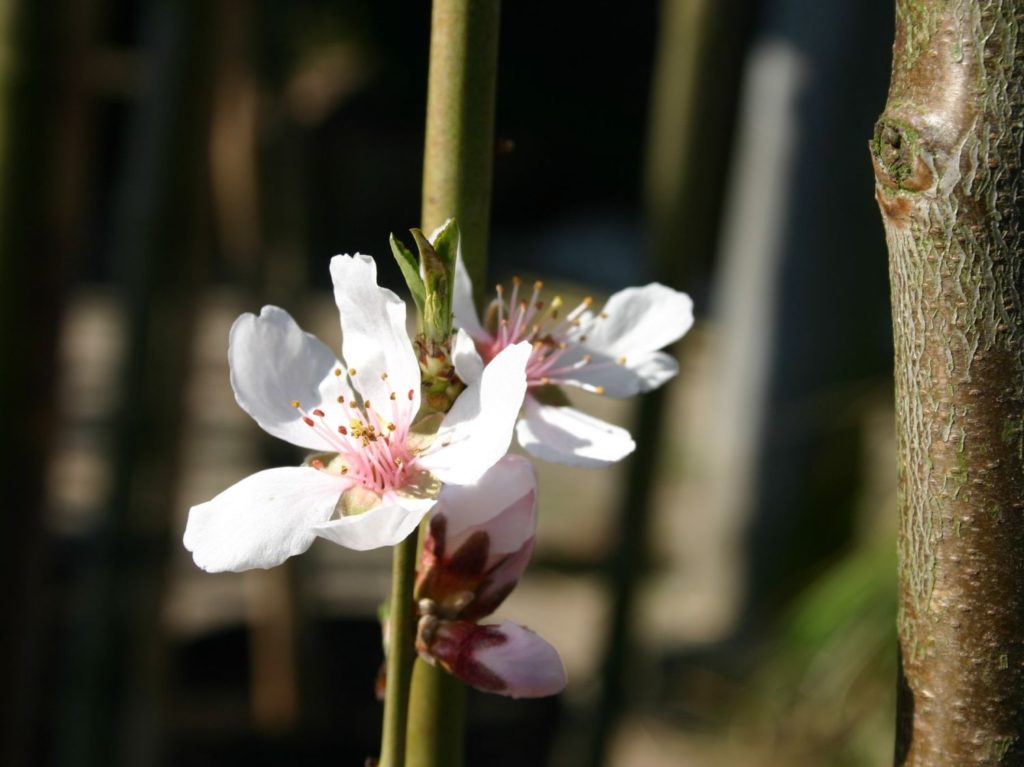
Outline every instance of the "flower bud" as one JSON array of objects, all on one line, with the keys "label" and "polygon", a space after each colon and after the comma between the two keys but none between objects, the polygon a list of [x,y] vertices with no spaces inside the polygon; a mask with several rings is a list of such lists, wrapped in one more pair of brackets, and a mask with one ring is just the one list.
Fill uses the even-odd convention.
[{"label": "flower bud", "polygon": [[440,664],[445,670],[477,689],[516,698],[549,696],[559,693],[567,683],[565,669],[555,648],[531,630],[508,621],[495,625],[481,625],[466,621],[443,621],[433,627],[428,637],[417,638],[417,650],[427,662]]},{"label": "flower bud", "polygon": [[435,602],[438,616],[447,619],[476,620],[492,613],[513,589],[524,571],[533,551],[537,509],[536,476],[528,460],[518,456],[506,455],[480,478],[474,486],[446,485],[432,514],[424,547],[417,580],[416,597]]}]

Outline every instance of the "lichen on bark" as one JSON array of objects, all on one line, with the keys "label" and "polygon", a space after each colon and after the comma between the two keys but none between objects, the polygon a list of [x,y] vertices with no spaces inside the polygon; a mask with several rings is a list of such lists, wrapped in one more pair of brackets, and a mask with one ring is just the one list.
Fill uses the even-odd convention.
[{"label": "lichen on bark", "polygon": [[1024,448],[1024,301],[1022,297],[1021,154],[1024,131],[1024,3],[993,0],[897,0],[893,71],[887,103],[870,145],[890,256],[899,457],[900,650],[902,675],[898,701],[897,765],[958,765],[1024,764]]}]

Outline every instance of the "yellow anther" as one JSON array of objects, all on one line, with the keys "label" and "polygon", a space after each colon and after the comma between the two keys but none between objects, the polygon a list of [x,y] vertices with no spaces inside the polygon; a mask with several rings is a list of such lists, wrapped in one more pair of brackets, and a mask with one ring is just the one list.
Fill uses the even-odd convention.
[{"label": "yellow anther", "polygon": [[335,368],[334,371],[334,375],[340,377],[342,374],[342,370],[339,368]]},{"label": "yellow anther", "polygon": [[300,406],[300,402],[296,400],[292,400],[290,405],[294,408],[299,408]]},{"label": "yellow anther", "polygon": [[347,466],[343,465],[342,465],[340,469],[340,472],[342,475],[347,474],[349,470]]},{"label": "yellow anther", "polygon": [[380,376],[380,377],[382,381],[386,381],[388,379],[388,375],[386,372],[382,372]]},{"label": "yellow anther", "polygon": [[605,393],[605,387],[603,386],[596,386],[593,392],[600,395]]},{"label": "yellow anther", "polygon": [[387,425],[387,429],[392,432],[396,430],[396,424],[389,422]]},{"label": "yellow anther", "polygon": [[345,400],[343,395],[339,395],[337,398],[337,402],[340,404],[344,404]]},{"label": "yellow anther", "polygon": [[533,285],[534,289],[540,291],[543,287],[543,282],[540,280],[536,280]]},{"label": "yellow anther", "polygon": [[617,361],[619,365],[625,365],[628,359],[624,356],[620,356]]},{"label": "yellow anther", "polygon": [[389,399],[393,401],[396,400],[396,394],[395,392],[391,392],[390,396],[389,394]]},{"label": "yellow anther", "polygon": [[582,304],[589,307],[593,302],[593,298],[591,296],[587,296],[582,300]]},{"label": "yellow anther", "polygon": [[599,313],[598,317],[602,319],[607,319],[609,315],[605,312],[600,312],[602,313]]},{"label": "yellow anther", "polygon": [[367,411],[371,410],[372,408],[371,402],[369,400],[365,400],[364,402],[364,406]]},{"label": "yellow anther", "polygon": [[518,275],[514,275],[512,278],[512,284],[515,286],[519,286],[521,283],[521,279]]},{"label": "yellow anther", "polygon": [[357,373],[356,369],[350,367],[348,370],[348,374],[351,376],[355,376]]},{"label": "yellow anther", "polygon": [[550,378],[548,377],[541,377],[540,381],[542,385],[546,385],[550,384]]},{"label": "yellow anther", "polygon": [[556,295],[551,302],[551,307],[552,311],[555,311],[561,307],[563,303],[563,299],[560,295]]}]

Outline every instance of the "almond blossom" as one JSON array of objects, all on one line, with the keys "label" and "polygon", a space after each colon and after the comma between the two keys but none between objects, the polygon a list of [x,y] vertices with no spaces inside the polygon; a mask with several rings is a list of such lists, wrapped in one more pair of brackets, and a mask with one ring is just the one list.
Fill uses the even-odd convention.
[{"label": "almond blossom", "polygon": [[487,321],[482,324],[474,306],[472,284],[460,258],[457,266],[453,305],[455,324],[472,338],[478,358],[475,364],[462,362],[470,384],[483,369],[483,363],[491,361],[512,345],[529,342],[531,351],[526,370],[528,390],[515,432],[522,448],[539,459],[572,465],[595,467],[618,461],[636,448],[628,431],[571,407],[556,386],[565,385],[617,399],[656,389],[678,373],[678,362],[661,349],[682,337],[693,325],[693,304],[688,295],[658,283],[624,289],[612,295],[600,311],[593,311],[591,297],[567,311],[558,295],[548,302],[541,298],[542,282],[535,282],[529,291],[515,278],[509,292],[498,286],[497,295],[488,308]]},{"label": "almond blossom", "polygon": [[231,384],[238,403],[268,434],[315,452],[302,466],[274,468],[258,472],[190,510],[183,542],[199,566],[208,571],[234,571],[271,567],[307,549],[318,536],[355,550],[394,545],[408,536],[434,504],[443,483],[466,484],[474,482],[506,452],[526,387],[525,367],[531,354],[528,343],[511,344],[480,370],[446,415],[416,423],[420,408],[420,368],[406,329],[406,305],[392,292],[377,285],[375,261],[359,254],[333,257],[330,268],[342,329],[342,363],[326,345],[302,330],[285,310],[266,305],[258,316],[244,313],[231,328],[228,352]]},{"label": "almond blossom", "polygon": [[494,611],[514,588],[532,555],[537,517],[537,478],[529,461],[521,456],[506,455],[471,486],[446,486],[431,514],[415,590],[421,614],[417,635],[417,651],[428,662],[437,664],[477,689],[517,697],[536,697],[557,694],[566,684],[565,670],[555,648],[528,629],[506,620],[499,625],[476,623]]}]

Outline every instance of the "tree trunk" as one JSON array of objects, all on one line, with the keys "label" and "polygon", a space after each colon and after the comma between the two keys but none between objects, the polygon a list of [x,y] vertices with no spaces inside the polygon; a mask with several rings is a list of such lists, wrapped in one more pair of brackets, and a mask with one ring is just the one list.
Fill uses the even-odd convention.
[{"label": "tree trunk", "polygon": [[889,250],[895,349],[896,408],[899,455],[899,637],[901,664],[896,753],[897,765],[979,765],[1024,763],[1024,420],[1024,299],[1022,295],[1021,150],[1024,133],[1024,2],[1001,0],[897,0],[893,71],[887,106],[876,127],[871,149]]}]

